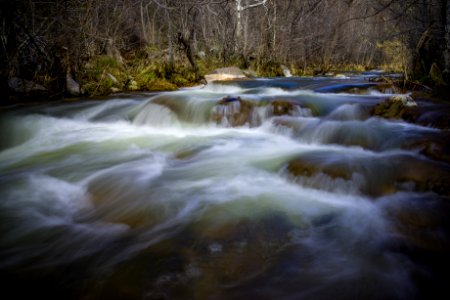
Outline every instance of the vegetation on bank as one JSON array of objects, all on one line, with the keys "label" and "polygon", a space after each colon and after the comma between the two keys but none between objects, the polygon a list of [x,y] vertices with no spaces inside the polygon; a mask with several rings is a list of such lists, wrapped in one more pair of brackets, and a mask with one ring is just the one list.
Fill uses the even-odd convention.
[{"label": "vegetation on bank", "polygon": [[204,75],[217,67],[236,66],[260,76],[283,76],[283,65],[294,75],[326,74],[333,70],[364,70],[377,68],[404,73],[407,81],[436,86],[448,86],[450,69],[450,2],[439,0],[357,0],[347,1],[324,0],[286,1],[264,0],[212,0],[192,1],[172,0],[76,1],[72,0],[42,1],[32,0],[0,1],[0,90],[6,99],[17,96],[11,91],[31,90],[24,95],[52,100],[75,94],[71,90],[82,89],[85,95],[102,95],[117,91],[158,90],[170,90],[200,83]]}]

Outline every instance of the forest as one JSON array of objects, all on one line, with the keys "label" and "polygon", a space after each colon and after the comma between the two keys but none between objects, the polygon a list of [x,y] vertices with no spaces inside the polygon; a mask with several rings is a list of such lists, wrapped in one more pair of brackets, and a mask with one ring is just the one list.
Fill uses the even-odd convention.
[{"label": "forest", "polygon": [[254,74],[266,76],[282,76],[281,65],[287,66],[294,75],[325,74],[331,70],[363,70],[380,69],[402,73],[406,79],[432,86],[448,85],[450,65],[450,3],[446,0],[187,0],[122,0],[118,1],[98,0],[10,1],[2,0],[0,10],[1,64],[0,77],[1,91],[6,97],[23,87],[22,92],[41,95],[50,100],[68,96],[67,79],[81,84],[81,89],[85,95],[101,95],[117,91],[140,90],[170,90],[199,83],[205,74],[217,67],[234,66],[250,70]]},{"label": "forest", "polygon": [[450,0],[0,0],[0,280],[3,294],[12,299],[103,300],[228,300],[232,299],[285,300],[446,300],[450,299]]}]

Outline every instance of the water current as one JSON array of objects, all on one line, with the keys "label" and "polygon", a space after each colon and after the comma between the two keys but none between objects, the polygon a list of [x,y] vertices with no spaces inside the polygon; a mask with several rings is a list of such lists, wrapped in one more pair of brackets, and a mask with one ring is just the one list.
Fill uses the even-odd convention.
[{"label": "water current", "polygon": [[392,96],[393,91],[379,91],[366,74],[336,78],[296,78],[251,79],[219,83],[171,92],[152,94],[123,94],[104,99],[83,99],[2,109],[0,113],[0,269],[4,294],[13,293],[13,299],[36,297],[65,299],[448,299],[449,243],[449,214],[448,197],[437,191],[433,182],[448,181],[449,164],[423,155],[415,145],[425,139],[438,137],[443,132],[436,128],[370,116],[370,108]]}]

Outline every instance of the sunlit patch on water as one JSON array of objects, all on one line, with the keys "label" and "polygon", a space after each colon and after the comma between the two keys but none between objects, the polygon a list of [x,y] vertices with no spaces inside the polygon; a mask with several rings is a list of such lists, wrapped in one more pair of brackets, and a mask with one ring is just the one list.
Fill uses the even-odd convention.
[{"label": "sunlit patch on water", "polygon": [[341,89],[365,88],[363,79],[290,78],[239,81],[150,96],[146,99],[119,99],[48,105],[4,111],[1,116],[0,189],[0,267],[3,281],[8,286],[21,285],[29,290],[17,291],[18,295],[38,294],[63,299],[425,299],[443,291],[449,246],[448,197],[449,164],[425,156],[418,148],[410,147],[429,137],[437,138],[439,130],[370,116],[369,108],[387,97],[382,93],[349,94]]}]

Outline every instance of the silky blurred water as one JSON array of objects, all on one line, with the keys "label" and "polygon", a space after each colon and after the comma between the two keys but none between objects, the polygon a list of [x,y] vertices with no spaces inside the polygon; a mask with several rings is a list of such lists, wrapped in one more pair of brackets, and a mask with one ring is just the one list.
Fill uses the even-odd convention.
[{"label": "silky blurred water", "polygon": [[[449,174],[447,163],[429,159],[408,145],[417,140],[439,134],[440,130],[406,123],[399,120],[387,120],[369,116],[370,107],[392,96],[370,89],[375,84],[360,76],[342,78],[289,78],[244,80],[146,96],[123,95],[119,98],[47,104],[2,110],[0,122],[0,260],[1,280],[6,290],[17,297],[34,295],[63,299],[437,299],[445,290],[449,243],[448,202],[445,197],[414,180],[432,174]],[[215,113],[227,114],[228,107],[218,108],[218,101],[227,96],[239,96],[254,105],[252,119],[242,126],[231,127],[229,122],[216,122],[210,117]],[[276,116],[269,104],[275,100],[296,103],[297,110],[290,115]],[[313,171],[293,175],[293,160]],[[348,92],[352,87],[364,91],[357,94]]]}]

